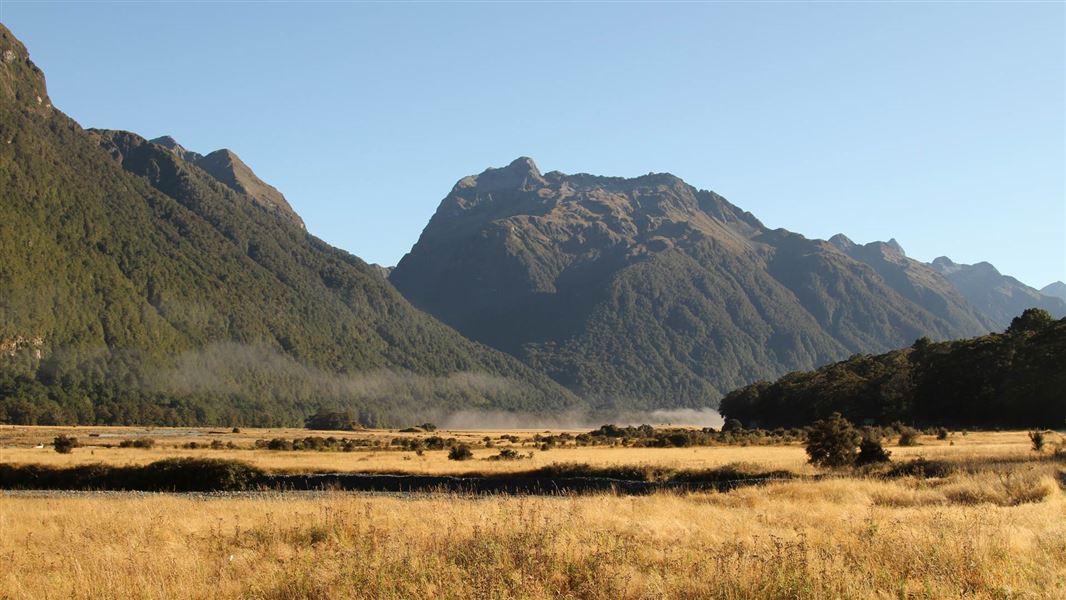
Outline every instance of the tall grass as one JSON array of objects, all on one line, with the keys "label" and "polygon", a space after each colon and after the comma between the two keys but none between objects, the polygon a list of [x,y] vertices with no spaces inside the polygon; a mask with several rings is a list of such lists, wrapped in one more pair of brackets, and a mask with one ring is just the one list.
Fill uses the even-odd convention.
[{"label": "tall grass", "polygon": [[207,499],[159,495],[140,497],[0,497],[0,552],[6,567],[0,574],[0,597],[25,598],[596,598],[1022,598],[1061,598],[1066,585],[1066,501],[1044,472],[1028,482],[1044,490],[1022,502],[975,501],[956,495],[952,486],[985,486],[979,475],[955,473],[934,489],[928,481],[839,478],[816,481],[789,481],[724,493],[630,497],[602,496],[561,498],[428,496],[406,498],[342,495],[307,497],[284,495]]}]

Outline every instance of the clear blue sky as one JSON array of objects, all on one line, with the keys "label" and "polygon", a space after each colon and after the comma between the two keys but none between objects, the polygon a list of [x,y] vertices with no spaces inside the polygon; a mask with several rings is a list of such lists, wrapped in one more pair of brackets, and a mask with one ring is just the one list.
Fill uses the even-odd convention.
[{"label": "clear blue sky", "polygon": [[407,251],[455,180],[526,154],[543,169],[627,176],[667,170],[702,188],[715,190],[769,224],[823,239],[841,231],[859,242],[897,238],[911,256],[928,261],[943,253],[960,262],[987,261],[1037,287],[1066,277],[1066,14],[1063,3],[583,4],[426,3],[399,5],[346,3],[48,3],[4,1],[0,18],[29,46],[33,59],[46,71],[53,103],[86,126],[128,129],[150,137],[169,133],[193,151],[233,148],[260,176],[283,191],[313,233],[370,261],[392,265]]}]

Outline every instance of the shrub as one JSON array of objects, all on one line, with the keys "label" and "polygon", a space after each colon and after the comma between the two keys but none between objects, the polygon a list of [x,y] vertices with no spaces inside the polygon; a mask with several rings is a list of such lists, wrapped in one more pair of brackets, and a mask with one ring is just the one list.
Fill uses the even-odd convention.
[{"label": "shrub", "polygon": [[879,440],[871,437],[866,437],[861,442],[859,448],[859,452],[855,460],[855,465],[860,466],[890,462],[890,457],[891,453],[885,450]]},{"label": "shrub", "polygon": [[53,442],[53,446],[56,452],[59,453],[67,454],[72,452],[74,448],[81,446],[77,438],[64,435],[61,435],[54,438]]},{"label": "shrub", "polygon": [[518,460],[524,458],[517,451],[509,448],[501,449],[497,455],[489,457],[488,460],[499,461],[509,461]]},{"label": "shrub", "polygon": [[942,427],[937,430],[936,436],[938,440],[947,440],[949,436],[949,431],[945,428]]},{"label": "shrub", "polygon": [[919,433],[917,430],[909,427],[903,427],[898,440],[898,445],[902,447],[917,446]]},{"label": "shrub", "polygon": [[1038,452],[1042,452],[1046,442],[1044,432],[1039,430],[1029,431],[1029,437],[1031,441],[1033,451]]},{"label": "shrub", "polygon": [[148,449],[153,448],[155,444],[155,440],[151,438],[140,438],[138,439],[128,439],[122,440],[119,444],[119,448],[139,448]]},{"label": "shrub", "polygon": [[233,427],[231,431],[233,434],[237,434],[241,433],[241,429],[238,427]]},{"label": "shrub", "polygon": [[812,464],[827,467],[841,467],[853,465],[856,457],[856,450],[861,440],[861,435],[850,422],[838,413],[833,413],[828,419],[817,421],[810,428],[807,435],[806,451]]},{"label": "shrub", "polygon": [[449,450],[448,457],[449,460],[454,460],[458,461],[469,460],[473,458],[473,454],[469,447],[465,444],[461,444],[454,446]]}]

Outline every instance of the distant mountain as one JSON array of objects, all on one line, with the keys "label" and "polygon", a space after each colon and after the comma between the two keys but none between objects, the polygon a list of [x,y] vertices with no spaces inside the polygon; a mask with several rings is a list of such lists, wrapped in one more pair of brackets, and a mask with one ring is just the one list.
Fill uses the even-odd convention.
[{"label": "distant mountain", "polygon": [[1040,290],[1040,293],[1044,295],[1060,299],[1066,302],[1066,283],[1061,281],[1057,281],[1046,286]]},{"label": "distant mountain", "polygon": [[897,246],[847,248],[842,238],[833,243],[810,239],[782,229],[773,230],[713,192],[699,190],[668,174],[652,174],[631,179],[540,172],[530,158],[519,158],[508,166],[461,179],[444,199],[414,247],[393,270],[390,279],[409,300],[469,336],[519,357],[599,406],[652,407],[710,405],[731,388],[798,369],[807,369],[860,352],[877,352],[907,345],[922,336],[946,339],[985,333],[988,324],[937,271],[905,258]]},{"label": "distant mountain", "polygon": [[[958,289],[935,267],[907,257],[903,249],[895,239],[884,242],[875,241],[864,245],[857,245],[841,233],[830,239],[831,243],[849,256],[872,267],[892,289],[930,312],[950,321],[966,324],[970,331],[988,331],[994,328],[1001,328],[998,323],[976,309]],[[1011,315],[1018,316],[1026,306]]]},{"label": "distant mountain", "polygon": [[737,418],[745,425],[772,428],[802,426],[838,411],[856,423],[872,422],[883,426],[897,421],[922,426],[934,425],[992,427],[1039,427],[1060,428],[1066,419],[1066,319],[1055,320],[1042,309],[1029,309],[1011,322],[1008,331],[959,341],[935,343],[922,339],[909,347],[879,355],[858,355],[813,371],[791,373],[774,382],[759,382],[730,393],[722,401],[720,411],[728,418]]},{"label": "distant mountain", "polygon": [[990,321],[993,329],[1001,330],[1007,327],[1013,318],[1022,313],[1025,309],[1034,307],[1045,309],[1056,318],[1066,317],[1066,301],[1043,294],[1012,277],[1002,274],[992,265],[986,262],[981,262],[973,265],[959,264],[946,257],[939,257],[929,265],[950,281],[970,303]]},{"label": "distant mountain", "polygon": [[202,157],[167,138],[154,143],[129,132],[86,130],[50,105],[43,75],[11,33],[0,25],[0,315],[0,423],[93,423],[294,425],[321,407],[351,410],[364,424],[386,425],[416,422],[457,409],[560,411],[578,403],[572,394],[513,358],[469,340],[412,307],[374,268],[308,234],[281,194],[264,183],[233,154],[223,150]]}]

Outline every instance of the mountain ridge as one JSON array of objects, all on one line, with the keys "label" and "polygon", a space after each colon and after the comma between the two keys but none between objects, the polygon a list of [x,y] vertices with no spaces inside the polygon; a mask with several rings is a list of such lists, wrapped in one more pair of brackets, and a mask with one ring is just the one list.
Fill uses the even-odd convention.
[{"label": "mountain ridge", "polygon": [[405,425],[460,409],[562,411],[579,403],[573,395],[517,360],[469,340],[412,307],[367,263],[308,234],[298,222],[224,183],[184,157],[196,158],[126,131],[86,130],[44,101],[44,78],[9,31],[0,25],[0,56],[15,56],[0,71],[0,140],[0,186],[6,193],[0,208],[0,310],[0,422],[31,424],[86,423],[295,425],[320,408],[348,410],[364,425]]},{"label": "mountain ridge", "polygon": [[[904,256],[897,242],[883,247],[900,255],[899,264],[879,265],[857,260],[828,241],[811,240],[783,229],[768,229],[754,216],[711,191],[696,189],[670,173],[630,178],[541,172],[532,160],[522,156],[506,166],[461,178],[441,203],[412,250],[399,261],[389,278],[408,299],[468,336],[511,353],[598,404],[706,406],[736,385],[855,353],[903,346],[926,334],[942,339],[986,332],[987,324],[937,272]],[[851,294],[865,298],[861,305],[840,300]],[[889,266],[899,273],[884,277]]]}]

